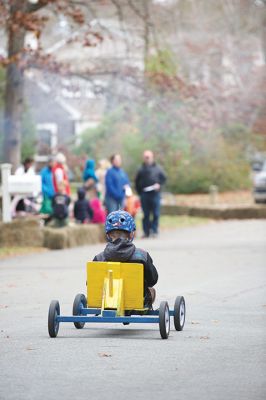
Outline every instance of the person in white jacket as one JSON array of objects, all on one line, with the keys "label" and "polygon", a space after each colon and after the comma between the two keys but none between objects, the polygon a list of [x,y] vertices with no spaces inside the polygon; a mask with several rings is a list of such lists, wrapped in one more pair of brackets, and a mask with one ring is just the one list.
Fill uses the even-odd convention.
[{"label": "person in white jacket", "polygon": [[26,158],[23,162],[21,166],[19,166],[15,172],[15,175],[20,175],[20,176],[25,174],[30,175],[35,175],[34,162],[35,161],[31,158]]},{"label": "person in white jacket", "polygon": [[[11,206],[12,210],[12,215],[18,215],[16,214],[24,215],[27,211],[32,209],[32,198],[26,198],[20,195],[18,195],[13,198]],[[15,172],[16,177],[17,176],[21,176],[26,175],[31,176],[35,175],[34,162],[33,158],[28,157],[23,161],[22,165],[17,168]]]}]

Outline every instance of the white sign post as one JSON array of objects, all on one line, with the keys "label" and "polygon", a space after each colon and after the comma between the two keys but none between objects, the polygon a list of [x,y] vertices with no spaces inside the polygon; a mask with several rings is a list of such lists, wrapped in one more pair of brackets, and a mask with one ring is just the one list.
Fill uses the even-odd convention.
[{"label": "white sign post", "polygon": [[12,165],[7,163],[1,165],[2,186],[2,218],[4,223],[12,222],[11,221],[12,217],[11,216],[11,201],[9,192],[8,188],[8,184],[9,178],[11,174],[11,169]]}]

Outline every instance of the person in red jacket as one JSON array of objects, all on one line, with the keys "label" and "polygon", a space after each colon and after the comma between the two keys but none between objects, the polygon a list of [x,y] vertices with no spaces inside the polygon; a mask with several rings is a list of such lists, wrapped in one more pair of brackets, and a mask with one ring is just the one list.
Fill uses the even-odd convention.
[{"label": "person in red jacket", "polygon": [[59,191],[59,187],[64,187],[65,194],[69,196],[70,196],[71,191],[70,190],[70,186],[67,172],[66,159],[65,155],[62,153],[58,153],[55,158],[55,165],[54,165],[52,170],[53,174],[53,180],[55,191],[57,194]]}]

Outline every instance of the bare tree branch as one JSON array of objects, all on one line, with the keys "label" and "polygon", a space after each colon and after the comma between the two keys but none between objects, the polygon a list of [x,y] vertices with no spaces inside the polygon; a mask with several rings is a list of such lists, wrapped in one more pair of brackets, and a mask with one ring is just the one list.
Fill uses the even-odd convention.
[{"label": "bare tree branch", "polygon": [[37,11],[48,5],[49,3],[53,3],[55,1],[53,0],[39,0],[39,2],[37,3],[30,3],[28,2],[26,10],[27,13],[32,13]]}]

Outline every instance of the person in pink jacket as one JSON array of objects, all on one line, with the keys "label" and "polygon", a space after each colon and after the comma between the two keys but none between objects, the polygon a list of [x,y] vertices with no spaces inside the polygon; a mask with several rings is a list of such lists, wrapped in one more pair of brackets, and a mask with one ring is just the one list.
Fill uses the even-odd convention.
[{"label": "person in pink jacket", "polygon": [[97,191],[98,190],[94,189],[92,194],[90,198],[90,207],[92,208],[93,212],[93,216],[91,220],[92,223],[105,223],[106,217],[106,212],[103,207],[101,201],[97,195]]}]

